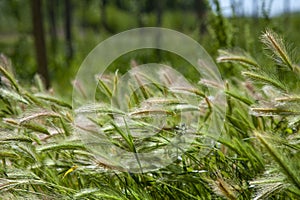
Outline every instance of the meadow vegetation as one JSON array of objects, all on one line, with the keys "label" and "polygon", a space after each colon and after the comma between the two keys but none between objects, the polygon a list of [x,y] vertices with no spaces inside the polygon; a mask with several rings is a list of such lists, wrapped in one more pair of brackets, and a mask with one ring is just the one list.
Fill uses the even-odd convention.
[{"label": "meadow vegetation", "polygon": [[[188,23],[184,30],[201,43],[215,60],[225,81],[224,85],[215,85],[192,75],[189,80],[194,84],[187,88],[179,88],[172,90],[155,84],[144,86],[132,91],[132,97],[122,99],[129,109],[127,113],[111,106],[113,95],[119,88],[118,83],[123,72],[117,69],[119,64],[126,65],[129,69],[131,60],[141,63],[150,61],[137,53],[126,55],[111,65],[104,79],[97,79],[97,106],[86,106],[84,112],[92,111],[97,113],[96,117],[89,120],[110,139],[111,143],[129,152],[143,152],[152,151],[167,144],[166,137],[174,137],[187,132],[199,136],[191,145],[187,151],[181,153],[174,162],[158,170],[138,173],[131,173],[98,157],[78,135],[79,127],[75,127],[76,113],[72,106],[70,85],[60,91],[57,86],[71,82],[81,59],[90,49],[99,36],[86,32],[83,38],[92,35],[89,41],[83,41],[78,31],[77,44],[82,54],[73,60],[68,69],[60,55],[54,58],[52,73],[58,76],[53,79],[54,92],[46,89],[40,76],[32,74],[32,81],[23,83],[23,78],[11,71],[11,64],[5,56],[1,57],[0,73],[1,77],[0,98],[0,199],[231,199],[300,199],[300,193],[300,76],[299,55],[294,44],[299,40],[297,32],[292,28],[283,28],[276,26],[285,20],[285,16],[270,19],[267,17],[259,19],[259,28],[253,29],[253,19],[236,17],[226,18],[218,10],[209,17],[208,33],[200,37]],[[209,134],[206,125],[212,112],[220,108],[213,106],[207,88],[212,86],[224,91],[226,112],[219,136],[215,137]],[[167,125],[151,137],[141,140],[129,130],[151,130],[155,126],[152,113],[158,110],[166,114]],[[108,12],[116,13],[111,17],[120,17],[121,22],[113,26],[118,31],[136,26],[129,19],[129,14],[117,11],[115,7],[109,7]],[[202,124],[200,130],[180,123],[177,113],[186,111],[183,109],[193,110],[195,121]],[[184,108],[177,101],[182,95],[196,99],[199,105],[186,104]],[[21,58],[15,59],[13,65],[31,65],[31,52]],[[26,38],[16,43],[17,47],[15,51],[20,51],[32,42]],[[163,24],[180,24],[181,16],[170,19],[167,13]],[[116,115],[133,116],[135,119],[116,124]],[[184,61],[175,59],[171,56],[171,60],[162,60],[172,65],[185,65]],[[289,18],[288,24],[298,23],[299,19],[296,14]],[[144,102],[154,106],[141,109]],[[136,77],[137,83],[145,77]],[[27,75],[32,73],[29,66]],[[64,73],[59,72],[63,66]],[[75,89],[81,90],[78,84]],[[89,20],[94,21],[91,15]]]}]

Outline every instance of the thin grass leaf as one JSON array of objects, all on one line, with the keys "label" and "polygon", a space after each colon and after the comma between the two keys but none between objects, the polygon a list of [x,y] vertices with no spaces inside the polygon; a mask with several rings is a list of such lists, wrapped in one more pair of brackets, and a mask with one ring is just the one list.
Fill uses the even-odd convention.
[{"label": "thin grass leaf", "polygon": [[262,189],[259,190],[253,199],[254,200],[263,200],[269,198],[272,194],[272,196],[277,193],[281,190],[285,188],[285,184],[281,183],[273,183],[275,184],[264,185]]},{"label": "thin grass leaf", "polygon": [[[262,168],[264,165],[262,161],[261,157],[260,157],[258,152],[253,151],[253,147],[248,144],[249,143],[242,142],[239,140],[235,138],[233,140],[235,145],[238,147],[242,154],[241,155],[246,157],[249,162],[250,162],[252,166],[256,166],[256,164],[259,164]],[[252,150],[252,151],[250,150],[251,148]]]},{"label": "thin grass leaf", "polygon": [[229,116],[226,116],[227,120],[231,123],[233,128],[236,130],[237,130],[242,134],[244,134],[245,131],[250,130],[251,130],[252,126],[242,119],[238,118],[240,117],[235,117],[231,116],[227,115]]},{"label": "thin grass leaf", "polygon": [[9,72],[1,65],[0,66],[0,71],[11,83],[17,91],[19,94],[21,90],[21,88],[17,83],[17,82]]},{"label": "thin grass leaf", "polygon": [[45,92],[46,88],[45,90],[45,86],[40,75],[39,74],[35,74],[34,79],[40,93],[41,92]]},{"label": "thin grass leaf", "polygon": [[286,92],[287,91],[285,85],[279,81],[264,74],[264,75],[253,72],[242,72],[242,75],[247,76],[245,77],[249,78],[254,81],[258,81],[262,83],[268,84],[275,87],[276,88],[284,92]]},{"label": "thin grass leaf", "polygon": [[295,196],[295,198],[298,198],[300,195],[300,190],[296,189],[298,188],[293,187],[289,187],[285,189],[292,194],[296,195]]},{"label": "thin grass leaf", "polygon": [[[37,154],[35,150],[32,145],[29,145],[23,144],[22,143],[17,145],[22,157],[25,156],[28,158],[30,158],[34,161],[32,162],[38,162]],[[26,162],[28,162],[28,159],[26,159]]]},{"label": "thin grass leaf", "polygon": [[204,59],[198,59],[197,61],[197,65],[201,68],[201,72],[202,76],[200,79],[204,77],[210,77],[207,79],[211,80],[215,80],[219,83],[223,82],[221,80],[221,78],[218,70],[214,70],[217,69],[211,66],[211,62],[208,61],[208,62]]},{"label": "thin grass leaf", "polygon": [[219,83],[219,82],[206,79],[202,78],[198,83],[203,85],[207,87],[216,88],[223,90],[224,90],[224,86]]},{"label": "thin grass leaf", "polygon": [[2,88],[0,88],[0,96],[9,100],[9,101],[13,101],[11,100],[21,102],[25,104],[29,104],[29,102],[23,97],[18,93],[14,92],[14,91]]},{"label": "thin grass leaf", "polygon": [[26,97],[27,101],[28,100],[39,107],[41,107],[41,108],[45,106],[39,99],[29,92],[27,91],[23,91],[23,96]]},{"label": "thin grass leaf", "polygon": [[279,97],[275,98],[275,101],[282,102],[292,102],[299,103],[300,101],[300,96],[289,96],[287,97]]},{"label": "thin grass leaf", "polygon": [[287,177],[290,182],[296,187],[300,190],[300,179],[299,174],[296,173],[297,171],[291,167],[292,162],[291,164],[285,157],[285,156],[274,148],[271,143],[266,140],[261,134],[255,131],[254,134],[272,157],[278,164],[282,170],[282,171]]},{"label": "thin grass leaf", "polygon": [[142,103],[150,104],[150,105],[154,104],[158,104],[161,105],[159,104],[166,105],[178,104],[180,103],[179,99],[173,98],[150,98],[146,100]]},{"label": "thin grass leaf", "polygon": [[115,196],[111,194],[101,193],[96,193],[95,196],[98,196],[96,197],[107,199],[120,200],[129,199],[127,198],[122,197],[118,196]]},{"label": "thin grass leaf", "polygon": [[229,96],[234,98],[245,104],[249,106],[253,104],[254,102],[254,101],[250,99],[245,97],[246,96],[233,91],[226,90],[225,93],[226,94]]},{"label": "thin grass leaf", "polygon": [[21,124],[20,125],[19,121],[9,118],[5,118],[4,117],[3,122],[14,126],[27,128],[28,129],[42,133],[47,134],[45,135],[50,135],[50,134],[47,128],[44,126],[43,125],[32,122],[25,122]]},{"label": "thin grass leaf", "polygon": [[291,110],[278,108],[268,107],[252,107],[254,108],[250,108],[250,114],[257,116],[268,116],[283,115],[287,116],[292,115],[300,115],[300,111]]},{"label": "thin grass leaf", "polygon": [[35,131],[46,134],[46,135],[50,135],[50,134],[47,128],[44,126],[40,124],[31,122],[27,122],[27,123],[18,124],[22,127],[29,129],[33,131]]},{"label": "thin grass leaf", "polygon": [[61,124],[64,132],[66,136],[70,136],[71,134],[71,126],[65,122],[65,119],[61,118],[60,117]]},{"label": "thin grass leaf", "polygon": [[65,150],[86,150],[86,148],[83,144],[79,143],[63,142],[65,143],[55,144],[48,144],[37,148],[37,150],[42,152],[47,151],[52,151],[56,152],[54,151]]},{"label": "thin grass leaf", "polygon": [[134,111],[130,113],[129,112],[129,116],[147,115],[152,115],[150,114],[154,115],[156,114],[167,115],[171,115],[174,113],[172,112],[167,110],[159,109],[146,109],[144,110],[140,110]]},{"label": "thin grass leaf", "polygon": [[136,73],[134,76],[134,77],[137,82],[138,86],[138,87],[142,93],[142,94],[144,98],[144,99],[148,99],[150,96],[145,86],[145,83],[144,85],[140,78]]},{"label": "thin grass leaf", "polygon": [[81,190],[78,192],[74,194],[74,198],[77,199],[81,199],[85,197],[89,197],[94,194],[94,193],[99,192],[99,188],[87,188],[82,190]]},{"label": "thin grass leaf", "polygon": [[116,108],[106,104],[87,104],[89,105],[82,106],[75,110],[75,113],[79,113],[77,114],[83,113],[81,114],[88,113],[99,113],[114,114],[125,115],[126,113]]},{"label": "thin grass leaf", "polygon": [[199,198],[183,190],[179,188],[177,188],[177,187],[162,181],[158,180],[157,181],[157,182],[162,184],[163,185],[169,186],[168,187],[180,192],[181,193],[187,196],[192,199],[199,199]]},{"label": "thin grass leaf", "polygon": [[48,101],[52,103],[54,103],[60,106],[67,107],[65,108],[72,109],[72,106],[71,105],[67,103],[62,100],[56,98],[43,94],[35,94],[34,96],[43,100]]},{"label": "thin grass leaf", "polygon": [[237,52],[232,52],[228,50],[219,50],[219,55],[217,59],[217,62],[221,63],[224,62],[229,62],[238,63],[249,68],[249,66],[257,69],[261,68],[257,62],[250,56],[245,53]]},{"label": "thin grass leaf", "polygon": [[25,117],[19,119],[19,123],[20,125],[24,123],[26,123],[35,119],[37,119],[43,117],[49,117],[60,118],[60,115],[54,112],[50,111],[44,111],[40,112],[35,112]]},{"label": "thin grass leaf", "polygon": [[[132,105],[139,105],[140,101],[141,101],[138,94],[138,90],[135,90],[133,86],[130,84],[129,87],[131,91],[131,93],[130,93],[133,98],[133,102]],[[131,105],[131,98],[129,96],[125,96],[129,99],[127,100],[129,105]]]},{"label": "thin grass leaf", "polygon": [[25,142],[32,143],[33,141],[31,138],[23,136],[15,136],[17,137],[13,137],[1,138],[0,140],[1,142],[0,143],[3,142]]},{"label": "thin grass leaf", "polygon": [[[10,188],[23,185],[44,185],[47,183],[45,182],[40,180],[30,179],[24,179],[14,180],[4,179],[0,179],[0,184],[0,191],[4,189]],[[1,182],[5,182],[3,183],[1,183]]]},{"label": "thin grass leaf", "polygon": [[72,83],[73,86],[75,90],[79,93],[80,93],[81,97],[83,97],[85,100],[87,97],[87,96],[86,92],[83,87],[83,84],[78,80],[74,80]]},{"label": "thin grass leaf", "polygon": [[65,172],[62,178],[63,179],[69,174],[77,169],[79,167],[76,165],[74,166],[73,166]]},{"label": "thin grass leaf", "polygon": [[[160,84],[158,83],[160,82],[154,79],[153,78],[153,77],[148,76],[145,74],[138,74],[145,79],[147,83],[151,83],[151,85],[153,85],[159,92],[164,93],[164,88],[165,90],[164,86],[163,86]],[[161,73],[165,74],[164,72]]]},{"label": "thin grass leaf", "polygon": [[116,70],[114,75],[113,84],[113,89],[112,93],[115,94],[118,88],[117,88],[119,80],[118,72],[120,71]]},{"label": "thin grass leaf", "polygon": [[170,90],[171,92],[176,93],[189,93],[194,94],[201,97],[205,98],[206,97],[204,93],[199,90],[195,88],[181,87],[171,87]]},{"label": "thin grass leaf", "polygon": [[[115,95],[116,93],[117,95],[118,89],[118,83],[119,81],[118,70],[116,70],[113,81],[113,88],[112,93],[114,97]],[[119,103],[116,98],[112,98],[112,102],[114,106],[115,104],[117,108],[118,107],[120,106]]]},{"label": "thin grass leaf", "polygon": [[285,45],[284,44],[283,39],[278,36],[277,34],[270,30],[268,30],[262,35],[261,40],[264,44],[265,44],[266,48],[270,50],[273,54],[272,56],[277,63],[283,64],[288,67],[289,70],[294,71],[294,66],[292,60],[289,56]]},{"label": "thin grass leaf", "polygon": [[215,184],[214,188],[217,193],[221,196],[226,197],[228,199],[232,200],[236,200],[237,198],[235,194],[235,192],[231,186],[222,179],[221,178],[217,178],[216,182],[215,180]]},{"label": "thin grass leaf", "polygon": [[13,151],[5,150],[0,150],[0,157],[1,159],[6,158],[19,159],[20,157],[18,154]]},{"label": "thin grass leaf", "polygon": [[121,129],[118,125],[113,122],[111,122],[111,124],[120,135],[125,141],[129,148],[132,150],[131,146],[132,147],[133,146],[132,141],[127,134],[128,133],[123,132],[125,131]]},{"label": "thin grass leaf", "polygon": [[123,118],[126,129],[127,134],[129,142],[128,144],[130,147],[131,152],[133,152],[137,162],[138,162],[139,168],[140,168],[140,172],[143,173],[143,171],[141,163],[139,158],[137,152],[134,142],[133,138],[130,132],[130,130],[127,123],[125,119],[124,120]]},{"label": "thin grass leaf", "polygon": [[107,97],[111,98],[112,96],[112,91],[111,90],[103,80],[100,79],[102,78],[98,78],[98,82],[100,86],[105,93]]}]

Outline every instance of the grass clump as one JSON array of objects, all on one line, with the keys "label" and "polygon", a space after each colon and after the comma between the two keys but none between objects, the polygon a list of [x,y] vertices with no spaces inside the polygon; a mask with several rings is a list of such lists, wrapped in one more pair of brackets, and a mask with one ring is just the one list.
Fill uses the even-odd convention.
[{"label": "grass clump", "polygon": [[[199,84],[186,84],[176,85],[176,80],[172,79],[172,73],[160,71],[163,76],[153,76],[140,72],[136,69],[125,86],[122,77],[117,73],[97,78],[96,100],[101,102],[74,110],[68,103],[54,97],[45,90],[37,77],[37,86],[29,90],[23,88],[7,70],[0,66],[1,77],[7,80],[0,88],[1,105],[0,138],[0,192],[3,199],[147,199],[298,199],[300,195],[299,152],[299,101],[300,97],[298,89],[299,67],[281,38],[269,30],[263,34],[261,39],[271,59],[265,67],[248,54],[238,50],[221,50],[217,62],[231,62],[242,67],[242,77],[235,81],[229,80],[225,85],[226,105],[222,102],[216,106],[217,97],[214,102],[207,92],[207,80],[201,80]],[[181,152],[180,146],[176,146],[177,151],[170,151],[167,155],[174,158],[173,162],[154,171],[146,170],[144,160],[136,153],[146,153],[161,149],[169,144],[174,138],[178,145],[182,135],[190,135],[192,142],[187,151]],[[210,129],[209,124],[219,106],[226,106],[227,110],[221,135],[209,134]],[[109,154],[120,150],[133,153],[137,156],[132,160],[120,162],[110,160]],[[99,149],[99,131],[103,134],[102,140],[109,144]],[[139,173],[133,173],[123,166],[131,166],[133,161]],[[80,131],[85,131],[88,135],[85,140],[79,137]],[[152,157],[154,164],[157,159],[165,159]],[[160,82],[165,84],[144,84]],[[126,94],[118,93],[125,90]],[[79,126],[85,123],[89,126]],[[140,138],[150,133],[154,134]]]}]

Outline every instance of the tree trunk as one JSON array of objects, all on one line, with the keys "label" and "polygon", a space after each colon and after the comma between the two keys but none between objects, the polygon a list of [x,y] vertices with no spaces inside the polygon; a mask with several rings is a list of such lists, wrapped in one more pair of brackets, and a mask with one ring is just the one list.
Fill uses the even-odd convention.
[{"label": "tree trunk", "polygon": [[207,31],[206,22],[207,11],[208,7],[205,0],[195,0],[195,7],[198,20],[199,24],[199,30],[200,34],[204,34]]},{"label": "tree trunk", "polygon": [[48,13],[49,27],[50,30],[49,31],[51,39],[51,49],[53,54],[55,54],[57,47],[56,49],[57,43],[57,28],[56,17],[55,13],[57,13],[58,7],[57,9],[57,4],[58,4],[57,0],[49,0],[47,1],[48,9],[47,8]]},{"label": "tree trunk", "polygon": [[289,24],[290,14],[290,7],[291,9],[290,4],[290,0],[285,0],[284,3],[283,7],[284,5],[284,12],[285,20],[284,18],[285,24]]},{"label": "tree trunk", "polygon": [[107,22],[107,17],[106,8],[108,1],[106,0],[101,0],[100,3],[100,13],[101,21],[101,25],[107,32],[112,33],[113,33],[113,32],[112,28],[110,28]]},{"label": "tree trunk", "polygon": [[142,20],[143,16],[143,12],[144,8],[143,1],[140,0],[136,0],[134,1],[135,5],[135,9],[134,9],[136,13],[138,27],[144,27],[143,18]]},{"label": "tree trunk", "polygon": [[64,1],[65,5],[65,31],[66,49],[66,54],[67,62],[69,63],[71,60],[73,56],[72,38],[71,27],[72,13],[72,9],[71,0],[66,0]]},{"label": "tree trunk", "polygon": [[257,0],[253,0],[253,1],[252,16],[255,21],[256,24],[258,21],[258,14],[259,8],[258,1]]},{"label": "tree trunk", "polygon": [[285,0],[284,3],[284,12],[287,14],[291,13],[290,12],[290,0]]},{"label": "tree trunk", "polygon": [[[162,20],[163,12],[164,2],[165,4],[164,0],[159,0],[157,1],[156,2],[156,25],[157,27],[161,27],[162,25]],[[160,31],[158,31],[156,37],[156,43],[157,45],[156,54],[158,61],[161,61],[162,60],[162,56],[160,48],[161,46],[161,35]]]},{"label": "tree trunk", "polygon": [[156,25],[157,27],[161,27],[162,23],[163,8],[164,0],[158,0],[160,1],[155,1],[157,2],[156,13]]},{"label": "tree trunk", "polygon": [[42,10],[42,4],[41,0],[31,0],[32,15],[33,31],[34,41],[38,67],[37,68],[38,73],[42,76],[45,84],[46,88],[50,88],[50,82],[48,69],[47,62],[46,46],[45,42],[44,33],[43,22],[43,18],[41,8]]}]

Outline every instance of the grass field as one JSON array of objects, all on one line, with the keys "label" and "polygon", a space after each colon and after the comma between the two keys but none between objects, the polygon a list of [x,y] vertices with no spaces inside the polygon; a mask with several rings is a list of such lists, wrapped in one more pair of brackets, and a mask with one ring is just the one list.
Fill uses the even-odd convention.
[{"label": "grass field", "polygon": [[[0,58],[0,199],[170,199],[275,199],[300,199],[300,193],[300,72],[298,46],[299,36],[298,31],[299,13],[269,18],[265,16],[258,19],[237,16],[225,18],[221,11],[209,12],[206,33],[199,34],[195,13],[166,9],[162,21],[162,27],[175,29],[188,35],[200,43],[214,60],[223,78],[222,82],[209,81],[191,69],[189,62],[169,52],[152,50],[134,51],[121,56],[113,62],[103,76],[95,76],[95,100],[92,104],[71,99],[73,92],[85,97],[88,89],[74,81],[77,71],[87,54],[100,42],[110,37],[112,34],[97,26],[100,14],[95,0],[84,12],[78,8],[74,14],[73,41],[75,53],[71,62],[66,62],[62,24],[60,20],[56,50],[51,49],[51,41],[47,33],[48,57],[52,88],[47,91],[41,77],[36,74],[33,40],[30,34],[29,6],[23,2],[11,1],[12,5],[19,6],[14,13],[4,9],[0,19],[0,48],[4,54]],[[107,20],[115,34],[138,26],[134,13],[122,10],[110,4],[106,9],[110,14]],[[135,66],[146,63],[157,63],[169,65],[173,69],[156,67],[153,73]],[[145,26],[155,26],[155,14],[149,13],[143,15]],[[84,28],[79,24],[83,18],[92,27]],[[25,12],[23,24],[16,19]]]},{"label": "grass field", "polygon": [[[105,134],[111,144],[128,152],[140,153],[154,150],[167,145],[169,140],[180,134],[189,134],[195,138],[188,150],[179,154],[173,162],[158,170],[139,173],[132,173],[121,166],[105,159],[105,152],[99,152],[96,146],[87,145],[90,141],[97,142],[97,137],[88,135],[86,142],[77,137],[80,130],[75,122],[77,115],[69,104],[51,95],[44,88],[40,79],[36,77],[34,86],[29,90],[21,86],[2,65],[0,69],[4,83],[1,88],[1,139],[0,143],[1,169],[0,190],[2,199],[166,199],[298,199],[300,195],[299,163],[299,86],[299,67],[294,61],[281,38],[270,30],[261,35],[261,40],[267,51],[269,66],[262,66],[260,62],[241,50],[237,51],[225,50],[220,51],[217,61],[221,63],[233,63],[233,67],[238,67],[242,75],[234,80],[226,82],[224,91],[226,95],[226,112],[224,125],[219,137],[213,137],[206,126],[211,119],[212,114],[217,108],[207,95],[205,87],[211,87],[213,83],[204,87],[196,83],[192,86],[179,90],[167,90],[157,85],[144,86],[134,91],[129,99],[124,99],[129,106],[129,114],[110,106],[112,95],[118,86],[119,77],[118,73],[107,75],[105,80],[99,79],[98,92],[99,105],[82,108],[86,112],[96,112],[95,118],[87,118],[93,126]],[[195,121],[186,127],[178,121],[176,113],[185,111],[180,109],[179,102],[174,101],[174,96],[178,100],[183,90],[185,98],[192,97],[201,103],[200,107],[190,104],[185,105],[194,109],[186,114]],[[136,130],[148,131],[158,124],[152,118],[159,116],[152,113],[158,108],[166,114],[166,124],[156,134],[143,140],[139,140]],[[124,118],[125,124],[116,121],[119,116],[136,116],[133,118]],[[141,110],[143,102],[152,102],[152,107]],[[202,123],[201,128],[195,129],[193,123]],[[283,72],[289,76],[282,76]]]}]

